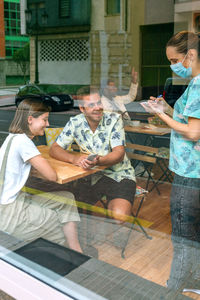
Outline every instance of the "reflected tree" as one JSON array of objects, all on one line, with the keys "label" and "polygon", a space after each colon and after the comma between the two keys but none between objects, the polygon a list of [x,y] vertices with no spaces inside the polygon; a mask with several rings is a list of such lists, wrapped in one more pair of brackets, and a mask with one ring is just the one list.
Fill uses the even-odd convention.
[{"label": "reflected tree", "polygon": [[26,83],[26,77],[27,71],[29,67],[30,63],[30,46],[28,42],[24,47],[14,52],[13,59],[20,67],[23,74],[24,79],[24,83]]}]

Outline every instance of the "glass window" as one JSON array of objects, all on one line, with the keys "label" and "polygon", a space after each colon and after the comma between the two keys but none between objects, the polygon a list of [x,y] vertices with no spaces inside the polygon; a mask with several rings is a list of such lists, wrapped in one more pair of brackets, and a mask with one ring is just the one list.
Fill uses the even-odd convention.
[{"label": "glass window", "polygon": [[107,0],[107,14],[109,15],[116,14],[120,14],[120,0]]},{"label": "glass window", "polygon": [[11,12],[11,18],[16,19],[16,12]]},{"label": "glass window", "polygon": [[10,3],[10,9],[12,10],[16,10],[17,8],[18,6],[19,8],[19,4],[11,2]]},{"label": "glass window", "polygon": [[6,56],[9,56],[7,57],[12,56],[12,49],[8,48],[6,48]]},{"label": "glass window", "polygon": [[61,18],[68,17],[70,16],[70,0],[60,0],[59,3],[59,13]]},{"label": "glass window", "polygon": [[[199,1],[121,0],[51,0],[47,1],[33,0],[5,0],[4,14],[0,14],[0,24],[5,24],[5,31],[0,36],[0,261],[0,276],[5,273],[8,283],[5,288],[1,280],[0,286],[17,299],[20,292],[28,289],[26,296],[20,294],[22,299],[26,299],[29,293],[42,300],[41,288],[36,288],[36,282],[55,292],[55,297],[45,291],[45,299],[59,299],[69,297],[73,299],[131,299],[166,299],[170,300],[200,298],[199,294],[194,294],[194,289],[200,290],[199,234],[200,224],[199,185],[200,175],[200,136],[199,132],[200,108],[200,54],[198,49],[200,24]],[[25,25],[24,1],[30,11],[31,21]],[[183,47],[189,56],[178,52],[176,31]],[[184,61],[184,79],[176,67],[176,63]],[[25,280],[18,281],[18,270],[26,274]],[[13,268],[11,276],[2,268],[6,261],[7,268]],[[26,278],[34,278],[35,284],[27,283]],[[191,43],[187,41],[187,30],[192,38]],[[45,25],[41,23],[44,17],[48,19]],[[154,102],[149,102],[150,97],[155,97]],[[0,0],[0,11],[4,7]],[[188,46],[195,48],[188,52]],[[169,39],[171,46],[166,48]],[[29,100],[20,105],[25,98]],[[17,110],[17,119],[13,119]]]},{"label": "glass window", "polygon": [[8,11],[4,11],[4,16],[5,18],[9,18],[9,12]]},{"label": "glass window", "polygon": [[8,2],[4,1],[4,9],[8,9]]},{"label": "glass window", "polygon": [[[7,36],[11,36],[16,37],[20,35],[20,11],[19,13],[20,8],[19,3],[11,2],[5,2],[4,11],[5,24],[6,28],[5,27],[5,32]],[[14,48],[12,51],[12,55],[14,52]],[[10,53],[10,51],[5,52],[8,53]],[[6,44],[7,46],[7,43]]]}]

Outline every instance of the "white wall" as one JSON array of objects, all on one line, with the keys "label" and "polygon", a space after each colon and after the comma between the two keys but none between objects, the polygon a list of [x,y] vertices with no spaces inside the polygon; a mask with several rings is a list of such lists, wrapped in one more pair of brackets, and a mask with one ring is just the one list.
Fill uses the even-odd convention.
[{"label": "white wall", "polygon": [[90,66],[89,62],[68,62],[60,61],[52,62],[48,61],[50,62],[40,62],[39,65],[39,75],[40,83],[45,83],[66,84],[64,83],[71,84],[90,84]]}]

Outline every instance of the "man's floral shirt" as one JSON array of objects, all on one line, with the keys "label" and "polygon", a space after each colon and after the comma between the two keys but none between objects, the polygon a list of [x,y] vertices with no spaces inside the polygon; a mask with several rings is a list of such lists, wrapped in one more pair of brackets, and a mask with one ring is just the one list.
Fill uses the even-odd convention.
[{"label": "man's floral shirt", "polygon": [[[58,137],[56,141],[63,149],[67,149],[74,141],[80,147],[80,151],[88,154],[92,153],[104,156],[111,152],[114,147],[121,146],[125,146],[125,135],[122,120],[120,115],[116,113],[112,113],[104,112],[103,116],[95,132],[92,132],[86,119],[84,114],[80,114],[74,117],[70,118],[69,122],[65,126],[62,132]],[[123,179],[130,179],[135,181],[135,175],[134,170],[129,160],[125,154],[123,161],[112,166],[102,171],[101,170],[101,175],[97,174],[93,174],[93,185],[103,174],[119,182]]]}]

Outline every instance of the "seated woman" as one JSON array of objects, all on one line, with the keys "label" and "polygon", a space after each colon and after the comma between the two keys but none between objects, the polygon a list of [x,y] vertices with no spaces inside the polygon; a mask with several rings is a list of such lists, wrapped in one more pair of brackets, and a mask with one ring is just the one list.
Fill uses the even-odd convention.
[{"label": "seated woman", "polygon": [[32,196],[21,191],[27,180],[32,166],[44,177],[48,180],[53,181],[57,181],[57,174],[49,164],[47,160],[43,158],[32,140],[36,136],[42,136],[47,125],[48,127],[49,108],[39,99],[26,99],[20,103],[9,129],[10,133],[4,142],[0,150],[0,230],[4,231],[24,241],[30,241],[42,237],[53,242],[63,245],[67,242],[69,247],[77,251],[82,252],[77,236],[76,225],[76,221],[80,221],[73,195],[65,190],[64,195],[67,203],[61,203],[54,200],[55,193],[50,199],[46,197]]}]

